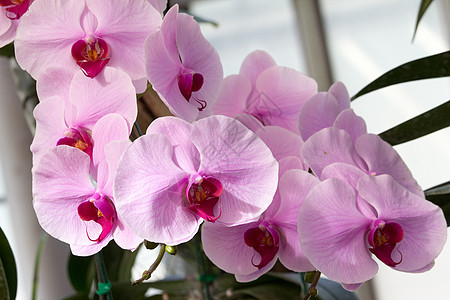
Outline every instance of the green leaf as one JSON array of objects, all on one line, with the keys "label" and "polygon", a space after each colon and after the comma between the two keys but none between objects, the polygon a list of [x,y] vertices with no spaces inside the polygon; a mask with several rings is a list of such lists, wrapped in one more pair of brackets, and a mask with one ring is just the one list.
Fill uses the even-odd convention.
[{"label": "green leaf", "polygon": [[134,251],[124,250],[123,251],[123,252],[119,267],[118,268],[117,280],[120,281],[127,281],[131,280],[131,270],[133,266],[136,259],[136,257],[139,251],[139,248]]},{"label": "green leaf", "polygon": [[290,282],[284,281],[277,281],[279,282],[268,283],[260,285],[249,286],[245,288],[232,290],[230,293],[233,295],[242,295],[251,296],[255,298],[260,300],[291,299],[298,299],[301,291],[300,286]]},{"label": "green leaf", "polygon": [[400,83],[417,80],[434,78],[450,76],[450,51],[441,53],[409,62],[391,70],[381,76],[365,87],[354,96],[351,98],[354,100],[362,95],[381,88]]},{"label": "green leaf", "polygon": [[439,206],[443,211],[447,222],[447,226],[450,227],[450,181],[447,182],[439,185],[432,188],[428,189],[425,191],[425,195],[426,199]]},{"label": "green leaf", "polygon": [[353,293],[346,290],[338,283],[327,279],[322,276],[319,281],[317,286],[319,293],[319,298],[325,300],[358,300],[358,297]]},{"label": "green leaf", "polygon": [[15,299],[17,290],[17,271],[14,256],[12,250],[8,241],[4,233],[0,227],[0,299]]},{"label": "green leaf", "polygon": [[1,56],[10,57],[8,58],[14,57],[15,53],[14,52],[14,48],[13,43],[11,43],[4,46],[5,47],[0,48],[0,56]]},{"label": "green leaf", "polygon": [[395,145],[410,141],[447,127],[450,126],[450,100],[445,103],[420,115],[384,132],[380,134],[380,137],[391,145]]},{"label": "green leaf", "polygon": [[197,281],[193,280],[181,280],[163,280],[152,282],[147,282],[137,285],[133,285],[129,282],[112,282],[112,292],[115,299],[142,299],[149,288],[153,288],[161,290],[171,295],[187,295],[191,291],[195,289],[199,290],[199,285]]},{"label": "green leaf", "polygon": [[68,274],[72,285],[76,291],[81,292],[88,292],[90,289],[93,281],[95,277],[95,270],[94,261],[92,256],[84,257],[75,256],[70,254],[68,265]]},{"label": "green leaf", "polygon": [[422,18],[429,6],[432,2],[434,0],[422,0],[420,5],[417,18],[413,35],[413,41],[415,37],[415,36],[417,32],[418,26]]}]

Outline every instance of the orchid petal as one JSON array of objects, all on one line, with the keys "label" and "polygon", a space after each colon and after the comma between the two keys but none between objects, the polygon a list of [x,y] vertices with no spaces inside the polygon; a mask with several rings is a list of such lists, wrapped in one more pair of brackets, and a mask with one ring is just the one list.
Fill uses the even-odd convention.
[{"label": "orchid petal", "polygon": [[377,175],[382,174],[389,174],[400,184],[412,192],[420,196],[423,196],[423,191],[413,177],[411,172],[394,148],[384,141],[379,136],[372,134],[367,134],[359,137],[355,143],[355,148],[357,152],[365,162],[368,168],[366,171],[371,174]]},{"label": "orchid petal", "polygon": [[301,149],[303,142],[300,137],[296,134],[288,130],[281,127],[275,126],[266,126],[259,130],[255,133],[264,141],[264,143],[268,146],[275,158],[279,161],[279,160],[288,156],[292,156],[297,157],[301,159],[300,149]]},{"label": "orchid petal", "polygon": [[302,107],[299,114],[299,131],[304,141],[305,141],[311,136],[322,129],[333,126],[336,119],[339,113],[338,103],[336,99],[332,94],[324,92],[320,92],[310,98]]},{"label": "orchid petal", "polygon": [[240,68],[240,75],[247,77],[250,81],[251,85],[254,86],[259,75],[265,70],[271,67],[276,66],[276,63],[272,57],[267,53],[261,50],[255,50],[246,56]]},{"label": "orchid petal", "polygon": [[[382,175],[378,176],[367,176],[362,178],[358,183],[358,190],[362,198],[374,206],[378,213],[378,219],[398,223],[401,227],[405,236],[402,241],[397,243],[397,247],[392,254],[397,256],[402,261],[394,268],[403,271],[414,271],[427,266],[436,258],[441,251],[445,243],[447,235],[446,223],[442,211],[438,206],[415,194],[409,191],[402,186],[393,178],[387,175]],[[393,260],[398,260],[395,256]]]},{"label": "orchid petal", "polygon": [[343,83],[341,82],[336,82],[330,87],[328,92],[333,95],[336,99],[338,103],[338,111],[342,111],[346,109],[350,108],[350,98],[347,89]]},{"label": "orchid petal", "polygon": [[54,237],[70,244],[88,245],[93,243],[87,238],[85,222],[78,215],[78,205],[90,198],[95,192],[89,176],[90,160],[89,156],[75,148],[64,146],[60,146],[46,152],[42,157],[38,165],[33,168],[33,205],[40,224],[44,230]]},{"label": "orchid petal", "polygon": [[197,216],[184,207],[182,200],[182,189],[189,176],[172,161],[173,153],[173,147],[168,138],[162,135],[153,133],[138,138],[124,153],[118,165],[114,182],[114,198],[118,214],[122,216],[124,221],[137,235],[150,241],[172,245],[188,241],[196,232],[201,221]]},{"label": "orchid petal", "polygon": [[233,117],[245,111],[246,105],[247,100],[252,90],[251,82],[246,77],[242,75],[237,74],[228,76],[223,80],[222,87],[215,103],[212,109],[215,114],[222,114],[231,117]]},{"label": "orchid petal", "polygon": [[312,264],[325,275],[331,279],[340,282],[351,284],[363,282],[371,278],[376,274],[378,267],[367,248],[365,239],[367,230],[372,221],[361,214],[357,208],[355,190],[345,182],[332,178],[324,181],[313,188],[304,201],[298,217],[298,230],[302,247]]},{"label": "orchid petal", "polygon": [[348,132],[352,138],[352,141],[355,142],[359,136],[367,133],[366,125],[364,119],[356,115],[352,109],[346,109],[339,114],[334,122],[334,126],[337,128],[342,129]]},{"label": "orchid petal", "polygon": [[241,224],[260,215],[269,205],[277,187],[278,164],[265,144],[251,131],[235,119],[223,116],[213,116],[198,121],[194,124],[191,134],[192,143],[196,146],[201,155],[201,163],[199,171],[217,179],[222,183],[224,192],[220,198],[222,210],[222,215],[218,221],[230,225]]},{"label": "orchid petal", "polygon": [[38,96],[41,101],[44,99],[54,96],[58,96],[64,99],[68,99],[69,97],[70,84],[74,76],[74,73],[66,69],[58,68],[50,68],[40,75],[36,83],[36,87]]},{"label": "orchid petal", "polygon": [[174,160],[179,167],[186,172],[192,174],[198,171],[200,163],[200,155],[197,149],[190,140],[190,133],[192,129],[192,125],[189,123],[179,118],[171,117],[167,117],[165,118],[159,118],[152,122],[147,130],[147,134],[152,133],[157,133],[165,135],[170,141],[174,148]]},{"label": "orchid petal", "polygon": [[111,59],[108,65],[111,67],[118,68],[124,71],[134,80],[143,78],[145,75],[145,69],[142,63],[144,60],[144,49],[142,46],[149,34],[156,31],[162,23],[161,14],[147,1],[137,1],[109,0],[107,5],[102,1],[90,0],[86,0],[86,4],[89,9],[98,19],[98,26],[96,30],[96,34],[107,42],[111,52]]},{"label": "orchid petal", "polygon": [[354,158],[356,155],[350,135],[346,131],[335,128],[326,128],[312,135],[304,144],[301,150],[302,155],[305,161],[308,165],[319,178],[321,178],[322,171],[326,166],[336,162],[341,162],[353,165],[356,165]]},{"label": "orchid petal", "polygon": [[81,16],[85,7],[85,1],[64,1],[42,0],[34,2],[30,10],[22,16],[17,32],[15,42],[15,54],[17,61],[21,68],[29,72],[32,77],[36,79],[47,69],[51,67],[59,67],[77,72],[78,67],[70,54],[73,43],[77,40],[84,38],[85,34],[80,23]]},{"label": "orchid petal", "polygon": [[74,77],[70,87],[70,97],[71,101],[77,108],[77,125],[82,125],[83,127],[91,129],[100,118],[109,113],[117,113],[123,116],[128,124],[128,128],[130,132],[137,115],[137,111],[135,91],[130,79],[123,71],[107,67],[93,80],[85,76],[81,73],[77,73]]}]

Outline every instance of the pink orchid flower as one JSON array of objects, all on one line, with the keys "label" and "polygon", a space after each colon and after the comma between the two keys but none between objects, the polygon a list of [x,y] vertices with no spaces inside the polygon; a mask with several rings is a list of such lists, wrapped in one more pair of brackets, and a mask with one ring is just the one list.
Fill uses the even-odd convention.
[{"label": "pink orchid flower", "polygon": [[17,27],[23,14],[27,12],[28,8],[34,0],[0,0],[0,48],[10,43],[14,40],[16,33]]},{"label": "pink orchid flower", "polygon": [[196,120],[201,116],[206,116],[210,114],[210,108],[214,103],[220,89],[223,76],[222,66],[217,52],[201,33],[199,25],[192,16],[182,13],[178,13],[178,5],[174,5],[165,16],[160,30],[150,35],[145,44],[145,64],[149,81],[173,114],[189,122]]},{"label": "pink orchid flower", "polygon": [[[396,270],[407,272],[423,272],[430,269],[434,264],[434,260],[440,253],[445,243],[447,235],[447,226],[442,210],[424,198],[407,190],[389,175],[371,176],[366,174],[358,175],[353,172],[345,175],[341,176],[345,181],[338,178],[330,178],[315,186],[305,198],[298,217],[298,230],[303,250],[315,268],[331,279],[340,282],[347,290],[355,290],[364,282],[372,278],[378,272],[378,266],[372,254],[385,264]],[[355,186],[346,182],[349,177],[357,178]]]},{"label": "pink orchid flower", "polygon": [[276,189],[278,176],[278,164],[265,144],[251,131],[234,119],[223,116],[210,116],[191,124],[181,119],[173,117],[159,118],[150,125],[146,134],[134,141],[124,154],[119,164],[116,174],[114,192],[118,210],[127,224],[139,236],[149,241],[174,245],[188,241],[194,236],[203,220],[221,223],[230,226],[246,223],[258,217],[270,204]]},{"label": "pink orchid flower", "polygon": [[353,142],[361,135],[367,133],[367,130],[365,122],[362,118],[356,115],[350,107],[350,99],[346,87],[340,82],[335,82],[330,88],[328,92],[322,92],[318,93],[309,99],[301,108],[299,116],[299,132],[305,142],[310,136],[322,129],[330,127],[334,127],[345,130],[351,135]]},{"label": "pink orchid flower", "polygon": [[16,57],[19,64],[22,68],[30,73],[33,78],[38,78],[48,67],[59,67],[78,72],[80,68],[85,75],[92,78],[98,75],[106,65],[123,70],[129,75],[135,84],[138,93],[146,90],[146,78],[144,64],[144,41],[150,33],[156,31],[162,22],[160,13],[147,1],[135,0],[36,0],[33,4],[32,8],[22,19],[18,29],[15,43]]},{"label": "pink orchid flower", "polygon": [[116,211],[113,195],[113,179],[117,163],[122,153],[129,144],[127,122],[118,114],[109,114],[100,119],[95,125],[92,131],[92,135],[96,142],[93,150],[94,162],[97,174],[95,184],[93,184],[90,173],[91,158],[85,153],[73,147],[65,146],[56,147],[49,150],[44,154],[38,164],[33,167],[33,204],[39,222],[44,230],[54,237],[71,245],[72,252],[76,255],[85,256],[93,254],[101,250],[113,238],[121,248],[135,250],[142,240],[127,228]]},{"label": "pink orchid flower", "polygon": [[354,166],[365,172],[366,174],[374,176],[385,174],[391,175],[400,184],[412,192],[423,197],[423,192],[421,188],[413,177],[411,172],[394,148],[384,141],[378,135],[372,134],[364,134],[360,135],[353,141],[352,136],[348,131],[334,127],[330,127],[321,130],[310,137],[302,146],[301,152],[305,162],[320,179],[323,179],[323,172],[324,168],[331,164],[339,162]]},{"label": "pink orchid flower", "polygon": [[137,113],[135,91],[129,76],[119,70],[107,67],[94,81],[80,73],[74,74],[64,69],[50,69],[38,79],[37,85],[38,95],[40,102],[34,110],[34,116],[36,120],[36,132],[31,148],[33,155],[33,162],[36,163],[47,150],[58,145],[68,145],[79,149],[91,156],[93,148],[92,131],[94,126],[100,118],[109,113],[117,113],[125,118],[129,134]]},{"label": "pink orchid flower", "polygon": [[221,114],[232,117],[243,113],[248,114],[256,118],[264,125],[277,125],[294,132],[298,134],[297,122],[299,112],[303,104],[312,96],[317,93],[317,85],[314,80],[299,72],[290,68],[277,66],[273,59],[266,52],[260,51],[254,51],[247,56],[241,66],[240,73],[235,75],[230,75],[224,79],[221,91],[213,108],[214,113]]},{"label": "pink orchid flower", "polygon": [[296,272],[311,271],[315,269],[303,252],[297,232],[297,219],[300,208],[305,197],[314,186],[319,183],[318,179],[304,171],[291,169],[286,171],[280,179],[278,190],[272,203],[259,219],[250,223],[229,227],[216,223],[205,223],[202,228],[202,242],[205,253],[214,264],[227,272],[235,274],[237,281],[246,282],[254,280],[270,270],[275,264],[278,258],[285,267]]}]

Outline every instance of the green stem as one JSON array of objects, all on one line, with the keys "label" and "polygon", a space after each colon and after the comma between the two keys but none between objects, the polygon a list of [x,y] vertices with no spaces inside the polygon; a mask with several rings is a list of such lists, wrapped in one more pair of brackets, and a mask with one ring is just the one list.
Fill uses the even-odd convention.
[{"label": "green stem", "polygon": [[[110,284],[108,277],[106,268],[103,257],[102,253],[101,251],[96,254],[95,255],[95,262],[97,273],[98,282],[98,286],[102,285],[106,285]],[[112,292],[110,290],[103,294],[99,294],[99,298],[102,300],[113,300]]]},{"label": "green stem", "polygon": [[[194,238],[195,249],[197,265],[199,276],[199,278],[203,278],[206,273],[206,271],[203,254],[201,247],[201,243],[199,235],[197,234]],[[208,282],[204,280],[200,280],[201,284],[201,289],[202,299],[205,300],[211,300],[211,297],[209,289],[209,284]]]},{"label": "green stem", "polygon": [[303,299],[303,300],[307,300],[312,296],[314,297],[318,295],[317,285],[321,275],[321,273],[320,271],[316,271],[314,278],[307,292],[307,293]]},{"label": "green stem", "polygon": [[152,273],[154,272],[161,262],[165,253],[165,244],[160,244],[160,250],[158,255],[155,261],[150,267],[148,270],[144,271],[142,277],[132,283],[132,285],[135,285],[140,284],[145,280],[149,279],[150,278]]},{"label": "green stem", "polygon": [[39,268],[43,250],[46,243],[48,239],[48,235],[46,232],[42,231],[39,243],[38,245],[38,249],[36,255],[34,270],[33,282],[32,295],[32,300],[35,300],[37,296],[38,285],[39,275]]}]

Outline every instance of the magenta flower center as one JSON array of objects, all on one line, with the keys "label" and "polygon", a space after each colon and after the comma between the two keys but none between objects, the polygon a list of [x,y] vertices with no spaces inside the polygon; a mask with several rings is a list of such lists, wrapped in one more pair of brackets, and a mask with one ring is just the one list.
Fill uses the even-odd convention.
[{"label": "magenta flower center", "polygon": [[[392,257],[392,253],[397,243],[401,242],[403,238],[404,234],[402,227],[398,223],[392,222],[385,222],[380,220],[376,220],[371,226],[368,237],[369,244],[373,247],[369,249],[374,255],[384,263],[390,267],[394,267],[402,261],[402,256],[398,262],[395,262]],[[397,250],[400,254],[401,256],[401,252]]]},{"label": "magenta flower center", "polygon": [[78,214],[81,219],[86,222],[93,221],[101,226],[102,229],[100,233],[96,238],[92,238],[87,226],[87,237],[92,241],[99,243],[108,235],[112,229],[113,225],[115,221],[115,208],[113,204],[109,199],[109,198],[101,194],[95,193],[90,199],[82,203],[78,207]]},{"label": "magenta flower center", "polygon": [[220,204],[219,205],[219,212],[217,216],[214,215],[214,209],[218,202],[219,198],[223,191],[222,185],[220,181],[212,177],[204,177],[198,174],[191,177],[186,189],[185,196],[187,200],[186,206],[192,211],[205,220],[210,222],[214,222],[220,217],[221,213]]},{"label": "magenta flower center", "polygon": [[9,19],[14,20],[18,19],[27,11],[30,4],[31,0],[0,0],[0,6],[2,6],[5,10],[6,15]]},{"label": "magenta flower center", "polygon": [[275,229],[270,225],[261,224],[257,227],[253,228],[247,230],[244,234],[244,240],[247,246],[251,247],[262,257],[258,265],[253,262],[254,256],[252,259],[252,264],[259,269],[264,267],[273,260],[279,249],[279,238],[277,233]]},{"label": "magenta flower center", "polygon": [[106,42],[102,39],[89,36],[84,39],[76,41],[73,45],[71,50],[72,56],[75,61],[80,67],[85,75],[91,78],[93,78],[99,74],[110,60],[109,53],[109,48]]},{"label": "magenta flower center", "polygon": [[93,144],[90,135],[87,130],[83,129],[78,129],[70,128],[65,132],[65,136],[57,141],[57,146],[62,145],[67,145],[78,149],[88,154],[92,159]]},{"label": "magenta flower center", "polygon": [[178,86],[181,93],[185,99],[189,102],[191,98],[199,105],[198,110],[202,111],[207,105],[206,101],[197,98],[192,96],[192,93],[198,91],[202,88],[204,80],[203,76],[199,73],[194,72],[189,70],[182,70],[178,76]]}]

